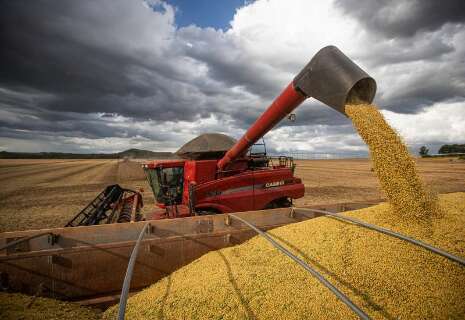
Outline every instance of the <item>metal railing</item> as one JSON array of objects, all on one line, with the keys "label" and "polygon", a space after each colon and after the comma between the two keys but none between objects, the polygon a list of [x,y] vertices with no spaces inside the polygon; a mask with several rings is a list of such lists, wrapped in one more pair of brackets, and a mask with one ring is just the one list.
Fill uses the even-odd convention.
[{"label": "metal railing", "polygon": [[0,251],[2,251],[15,246],[23,242],[28,241],[32,239],[47,235],[49,235],[51,237],[49,241],[53,246],[56,242],[59,236],[51,232],[43,232],[41,233],[35,234],[30,236],[19,239],[11,242],[1,247],[0,246]]}]

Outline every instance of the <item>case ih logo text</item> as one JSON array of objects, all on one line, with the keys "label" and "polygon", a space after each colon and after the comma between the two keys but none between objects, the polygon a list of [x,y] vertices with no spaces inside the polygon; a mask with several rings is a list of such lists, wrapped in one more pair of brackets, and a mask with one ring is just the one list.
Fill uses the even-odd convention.
[{"label": "case ih logo text", "polygon": [[280,180],[282,181],[269,182],[265,184],[265,188],[276,187],[281,186],[285,184],[285,181],[284,180]]}]

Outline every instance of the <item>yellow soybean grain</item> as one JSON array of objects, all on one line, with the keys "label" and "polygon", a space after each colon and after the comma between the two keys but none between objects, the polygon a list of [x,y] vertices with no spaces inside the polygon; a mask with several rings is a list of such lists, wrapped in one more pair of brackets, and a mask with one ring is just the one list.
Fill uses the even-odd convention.
[{"label": "yellow soybean grain", "polygon": [[345,105],[345,111],[352,121],[354,126],[369,148],[374,170],[376,172],[380,185],[393,209],[393,214],[403,218],[405,223],[417,223],[428,222],[435,217],[439,217],[441,213],[437,205],[437,197],[427,190],[417,173],[415,163],[409,153],[407,148],[397,133],[391,128],[377,108],[373,105]]},{"label": "yellow soybean grain", "polygon": [[[319,271],[374,319],[465,319],[465,270],[455,263],[417,247],[394,238],[326,217],[322,217],[274,229],[270,233],[286,247]],[[208,253],[195,261],[130,298],[128,302],[127,319],[356,319],[355,315],[325,287],[259,236],[240,245]],[[399,224],[385,218],[392,215],[392,208],[387,203],[345,214],[359,219],[410,235],[460,256],[465,257],[465,193],[441,195],[439,203],[444,213],[443,219],[434,219],[432,223],[432,233],[425,235],[409,224]],[[105,312],[103,319],[114,319],[117,311],[117,305]]]},{"label": "yellow soybean grain", "polygon": [[77,304],[60,301],[52,299],[39,297],[35,298],[22,294],[0,293],[0,319],[9,320],[9,319],[14,320],[20,319],[27,320],[54,320],[63,319],[80,320],[89,319],[89,320],[102,318],[100,312],[90,308],[81,307]]}]

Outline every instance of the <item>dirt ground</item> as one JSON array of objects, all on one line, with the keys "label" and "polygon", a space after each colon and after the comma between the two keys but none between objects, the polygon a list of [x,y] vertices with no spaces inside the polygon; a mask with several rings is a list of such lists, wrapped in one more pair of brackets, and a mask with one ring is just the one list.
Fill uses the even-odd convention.
[{"label": "dirt ground", "polygon": [[[154,204],[153,195],[146,181],[139,162],[108,160],[0,160],[0,232],[63,226],[70,219],[108,185],[117,183],[126,188],[137,189],[143,187],[144,213],[151,212]],[[383,197],[378,188],[378,183],[367,159],[346,159],[342,160],[297,160],[296,176],[302,178],[306,188],[305,197],[296,201],[297,206],[318,205],[351,202],[379,202]],[[419,172],[433,190],[441,193],[465,191],[465,161],[441,158],[443,159],[418,159]]]},{"label": "dirt ground", "polygon": [[[384,194],[380,191],[378,181],[375,174],[371,169],[371,162],[367,159],[340,159],[336,160],[304,160],[296,161],[296,176],[301,178],[305,186],[305,197],[298,200],[294,203],[298,206],[319,205],[350,202],[361,202],[376,203],[384,200]],[[417,169],[424,181],[434,192],[443,193],[465,191],[465,161],[454,158],[416,158]]]},{"label": "dirt ground", "polygon": [[108,185],[117,183],[126,188],[134,189],[143,188],[144,210],[149,211],[153,208],[153,197],[139,163],[127,161],[107,160],[0,160],[0,232],[17,230],[34,229],[63,226],[86,205],[92,200]]}]

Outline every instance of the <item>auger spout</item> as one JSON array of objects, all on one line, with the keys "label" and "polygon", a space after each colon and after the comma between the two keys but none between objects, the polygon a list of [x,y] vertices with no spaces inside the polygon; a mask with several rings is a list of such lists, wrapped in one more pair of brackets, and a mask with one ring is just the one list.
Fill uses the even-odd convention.
[{"label": "auger spout", "polygon": [[376,91],[376,81],[345,55],[336,46],[329,46],[320,50],[303,69],[236,143],[217,164],[218,170],[223,171],[228,164],[244,154],[254,144],[285,117],[286,117],[306,99],[312,97],[322,102],[332,108],[344,114],[344,106],[349,103],[356,104],[373,102]]}]

